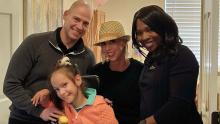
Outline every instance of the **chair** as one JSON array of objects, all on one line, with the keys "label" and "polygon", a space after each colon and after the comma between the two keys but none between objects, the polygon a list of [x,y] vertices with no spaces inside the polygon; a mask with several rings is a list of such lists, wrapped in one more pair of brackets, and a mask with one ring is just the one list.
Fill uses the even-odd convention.
[{"label": "chair", "polygon": [[83,78],[82,79],[86,82],[86,86],[90,88],[93,88],[97,90],[99,87],[99,77],[96,75],[85,75],[81,77]]},{"label": "chair", "polygon": [[212,112],[212,117],[211,124],[220,124],[220,112],[215,111],[217,112]]}]

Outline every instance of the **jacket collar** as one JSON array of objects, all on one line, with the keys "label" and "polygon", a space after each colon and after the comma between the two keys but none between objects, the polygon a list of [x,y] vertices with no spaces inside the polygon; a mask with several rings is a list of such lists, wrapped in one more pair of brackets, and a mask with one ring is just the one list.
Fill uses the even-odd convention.
[{"label": "jacket collar", "polygon": [[92,88],[86,88],[85,93],[87,97],[87,100],[85,104],[77,108],[75,108],[77,112],[78,111],[81,110],[84,106],[88,106],[93,104],[95,100],[96,96],[96,90]]},{"label": "jacket collar", "polygon": [[[82,38],[81,37],[71,49],[70,47],[70,52],[67,54],[77,55],[82,53],[85,52],[85,46]],[[59,33],[59,30],[62,28],[60,27],[56,29],[49,38],[48,42],[49,42],[52,46],[53,47],[59,51],[63,53],[64,53],[61,49],[58,44],[58,40],[59,40],[57,37],[57,33]],[[59,34],[58,36],[60,36]]]}]

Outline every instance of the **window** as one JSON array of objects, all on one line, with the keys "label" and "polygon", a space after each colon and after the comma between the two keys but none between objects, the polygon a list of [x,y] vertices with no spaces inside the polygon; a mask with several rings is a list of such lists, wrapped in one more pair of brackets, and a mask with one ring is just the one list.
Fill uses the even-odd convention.
[{"label": "window", "polygon": [[165,0],[165,10],[176,22],[178,26],[179,30],[179,34],[180,36],[183,40],[183,45],[185,45],[189,47],[195,55],[199,63],[200,61],[200,29],[201,11],[201,0]]}]

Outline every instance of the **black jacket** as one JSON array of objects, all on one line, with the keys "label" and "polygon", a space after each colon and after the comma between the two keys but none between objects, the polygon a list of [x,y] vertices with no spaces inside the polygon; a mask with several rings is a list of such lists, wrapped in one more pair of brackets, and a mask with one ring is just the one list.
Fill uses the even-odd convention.
[{"label": "black jacket", "polygon": [[176,53],[171,55],[162,54],[156,57],[152,57],[152,55],[148,53],[140,78],[141,104],[141,119],[143,119],[153,115],[156,120],[158,124],[201,124],[202,122],[201,118],[198,112],[194,101],[196,93],[196,88],[199,69],[198,63],[195,57],[191,51],[187,47],[182,45],[178,45]]}]

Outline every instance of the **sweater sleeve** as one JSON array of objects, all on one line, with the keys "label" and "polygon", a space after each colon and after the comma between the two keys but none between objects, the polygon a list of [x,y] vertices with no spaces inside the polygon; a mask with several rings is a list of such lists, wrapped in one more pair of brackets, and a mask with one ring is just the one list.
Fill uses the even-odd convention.
[{"label": "sweater sleeve", "polygon": [[27,87],[28,86],[25,81],[27,77],[34,65],[34,59],[33,61],[34,56],[34,52],[32,39],[29,37],[25,39],[18,48],[13,55],[10,61],[6,74],[4,82],[3,91],[6,96],[11,100],[13,105],[17,108],[25,111],[29,114],[39,117],[40,114],[43,110],[44,109],[40,106],[34,106],[31,101],[31,91],[28,90],[24,87],[26,86]]},{"label": "sweater sleeve", "polygon": [[116,118],[113,110],[112,107],[106,104],[104,104],[104,106],[103,104],[101,108],[100,106],[101,113],[100,122],[99,120],[100,123],[98,124],[118,124],[118,122]]},{"label": "sweater sleeve", "polygon": [[94,54],[91,50],[92,49],[87,48],[88,53],[87,56],[89,61],[87,62],[89,62],[86,72],[86,74],[89,74],[89,69],[93,67],[96,63],[95,55]]},{"label": "sweater sleeve", "polygon": [[199,68],[198,63],[195,57],[191,51],[187,48],[180,50],[176,57],[172,58],[169,66],[168,67],[168,73],[169,71],[168,78],[168,88],[169,96],[167,102],[162,106],[160,110],[155,113],[154,116],[158,124],[160,124],[177,123],[182,121],[183,120],[188,120],[189,117],[192,112],[193,114],[193,108],[195,112],[195,108],[194,103],[196,88],[198,74],[198,70]]}]

